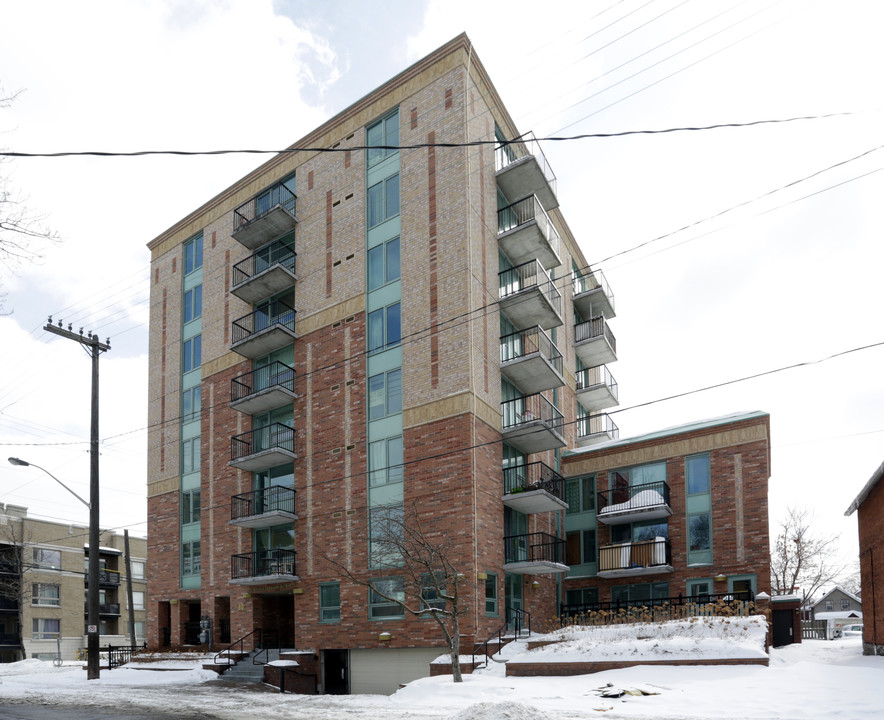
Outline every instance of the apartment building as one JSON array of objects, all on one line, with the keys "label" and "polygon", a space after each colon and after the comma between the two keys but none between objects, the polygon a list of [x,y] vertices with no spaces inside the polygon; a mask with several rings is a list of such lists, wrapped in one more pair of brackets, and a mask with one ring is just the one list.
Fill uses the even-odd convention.
[{"label": "apartment building", "polygon": [[768,481],[770,474],[770,417],[764,412],[747,412],[691,423],[632,438],[608,442],[600,446],[567,451],[561,466],[566,478],[568,507],[565,524],[567,573],[562,613],[569,616],[600,609],[618,609],[633,603],[677,603],[686,598],[753,598],[760,592],[770,593],[770,567],[768,501]]},{"label": "apartment building", "polygon": [[[26,658],[53,660],[60,654],[63,660],[73,660],[84,657],[87,645],[86,629],[86,595],[88,591],[89,527],[46,521],[28,516],[27,507],[0,504],[0,662],[11,662]],[[146,643],[146,561],[147,547],[145,538],[129,538],[131,577],[125,572],[124,535],[102,530],[98,551],[100,566],[100,645],[130,645],[131,641],[128,625],[133,618],[136,643]],[[133,602],[131,608],[127,599],[127,585],[130,581],[132,586]]]},{"label": "apartment building", "polygon": [[558,205],[557,180],[538,142],[517,130],[468,38],[462,34],[350,106],[151,241],[149,502],[150,645],[175,647],[198,642],[199,620],[210,618],[217,645],[272,630],[284,646],[314,650],[320,657],[320,692],[384,692],[428,671],[428,662],[445,651],[442,637],[432,621],[408,617],[381,595],[343,576],[331,558],[388,595],[402,592],[395,563],[382,562],[377,517],[397,508],[415,508],[427,536],[457,540],[456,563],[468,581],[460,633],[481,642],[506,622],[555,617],[566,571],[564,479],[560,472],[561,450],[616,438],[617,428],[601,411],[617,403],[617,386],[606,364],[616,361],[616,342],[607,322],[614,316],[614,298],[601,273],[590,268]]}]

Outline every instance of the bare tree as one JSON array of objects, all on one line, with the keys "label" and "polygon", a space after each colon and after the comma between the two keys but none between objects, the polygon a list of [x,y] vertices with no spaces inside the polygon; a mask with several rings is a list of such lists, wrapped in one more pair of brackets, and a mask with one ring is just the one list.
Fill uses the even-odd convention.
[{"label": "bare tree", "polygon": [[468,582],[465,574],[458,570],[456,548],[452,536],[440,531],[426,530],[415,507],[411,505],[407,510],[401,505],[372,508],[370,520],[370,534],[372,565],[396,570],[396,575],[381,581],[359,575],[337,558],[326,554],[326,559],[346,578],[369,589],[373,595],[397,606],[411,616],[424,618],[431,617],[437,624],[446,642],[451,660],[453,682],[462,682],[460,662],[460,619],[468,610],[465,590]]},{"label": "bare tree", "polygon": [[809,600],[824,586],[836,582],[841,570],[837,560],[838,536],[823,533],[815,521],[813,513],[802,507],[790,507],[781,523],[771,553],[771,579],[774,592],[780,594],[791,594],[801,590]]},{"label": "bare tree", "polygon": [[25,537],[25,524],[22,518],[12,515],[2,515],[2,519],[6,521],[0,527],[0,602],[8,608],[17,608],[16,641],[24,659],[23,628],[23,614],[26,588],[25,579],[26,562],[25,553],[28,543]]}]

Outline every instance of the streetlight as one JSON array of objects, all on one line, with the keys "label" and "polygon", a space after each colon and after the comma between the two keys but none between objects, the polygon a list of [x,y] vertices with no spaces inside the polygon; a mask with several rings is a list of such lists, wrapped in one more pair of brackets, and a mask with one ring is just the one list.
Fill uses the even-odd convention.
[{"label": "streetlight", "polygon": [[98,506],[98,490],[97,483],[91,483],[91,490],[90,497],[93,502],[88,502],[43,467],[11,456],[7,461],[14,466],[30,466],[41,470],[69,492],[88,508],[90,512],[89,533],[89,546],[90,550],[88,572],[87,606],[88,610],[87,622],[88,626],[87,641],[87,680],[99,679],[100,673],[98,631],[100,612],[99,599],[99,529]]}]

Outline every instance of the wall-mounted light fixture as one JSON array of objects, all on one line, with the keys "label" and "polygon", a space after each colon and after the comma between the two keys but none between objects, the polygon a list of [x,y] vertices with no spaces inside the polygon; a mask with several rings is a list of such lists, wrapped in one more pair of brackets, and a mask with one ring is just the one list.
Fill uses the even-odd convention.
[{"label": "wall-mounted light fixture", "polygon": [[717,582],[724,582],[727,580],[727,576],[723,574],[720,573],[714,577],[714,581]]},{"label": "wall-mounted light fixture", "polygon": [[393,638],[392,637],[391,633],[384,631],[386,632],[381,632],[378,637],[379,642],[380,641],[389,641]]}]

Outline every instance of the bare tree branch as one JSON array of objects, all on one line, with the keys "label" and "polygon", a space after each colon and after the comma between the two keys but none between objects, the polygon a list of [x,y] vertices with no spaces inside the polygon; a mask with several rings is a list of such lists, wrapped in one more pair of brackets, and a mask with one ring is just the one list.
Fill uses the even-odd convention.
[{"label": "bare tree branch", "polygon": [[842,571],[837,559],[838,535],[829,535],[821,532],[812,513],[805,508],[793,507],[787,510],[786,516],[782,521],[771,552],[771,577],[773,591],[779,594],[791,594],[801,590],[806,598],[811,599],[823,586],[836,583]]}]

